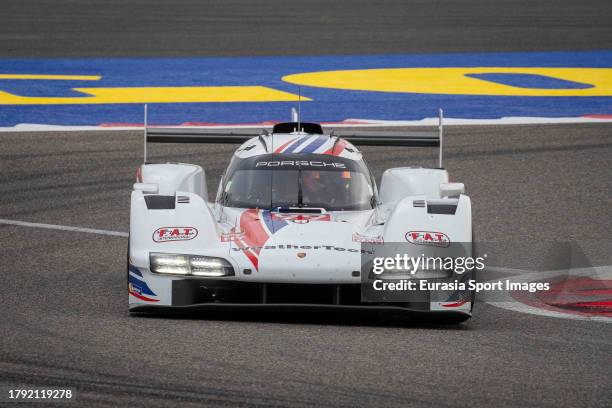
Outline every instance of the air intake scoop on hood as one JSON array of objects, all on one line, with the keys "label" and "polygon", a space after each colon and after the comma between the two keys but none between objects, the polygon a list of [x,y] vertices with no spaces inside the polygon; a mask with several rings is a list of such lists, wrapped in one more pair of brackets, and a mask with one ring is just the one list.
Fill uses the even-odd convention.
[{"label": "air intake scoop on hood", "polygon": [[298,207],[279,207],[275,209],[271,212],[284,213],[284,214],[288,213],[292,213],[313,214],[323,214],[327,211],[323,208],[318,208]]}]

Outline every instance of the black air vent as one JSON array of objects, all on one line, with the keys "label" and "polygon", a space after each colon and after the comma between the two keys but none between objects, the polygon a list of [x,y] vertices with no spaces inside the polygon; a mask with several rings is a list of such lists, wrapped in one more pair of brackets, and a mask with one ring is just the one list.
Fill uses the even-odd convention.
[{"label": "black air vent", "polygon": [[145,201],[148,209],[150,210],[173,209],[175,209],[175,196],[153,195],[145,195]]},{"label": "black air vent", "polygon": [[294,213],[315,214],[321,214],[323,209],[319,208],[310,208],[290,207],[280,207],[276,209],[276,212],[281,213]]},{"label": "black air vent", "polygon": [[187,204],[191,201],[190,200],[189,196],[177,196],[177,203],[183,204]]},{"label": "black air vent", "polygon": [[425,200],[413,200],[413,207],[424,208],[425,206]]},{"label": "black air vent", "polygon": [[431,214],[435,214],[454,215],[456,211],[457,205],[455,204],[428,204],[427,207],[427,212]]}]

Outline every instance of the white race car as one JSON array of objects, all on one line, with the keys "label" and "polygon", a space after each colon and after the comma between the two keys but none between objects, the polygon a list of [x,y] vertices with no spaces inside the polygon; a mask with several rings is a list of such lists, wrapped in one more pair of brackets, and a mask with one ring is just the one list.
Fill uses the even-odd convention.
[{"label": "white race car", "polygon": [[[134,313],[203,309],[271,307],[343,308],[406,311],[418,316],[437,317],[454,323],[468,319],[472,313],[473,293],[465,290],[418,291],[399,302],[364,300],[362,288],[371,272],[363,263],[364,248],[389,243],[402,243],[417,249],[430,247],[442,252],[450,242],[472,243],[471,203],[461,183],[449,183],[447,171],[442,168],[442,123],[436,132],[391,133],[387,132],[345,132],[325,134],[319,124],[298,122],[277,123],[271,131],[254,132],[145,128],[145,157],[147,143],[240,143],[221,181],[214,201],[209,201],[205,171],[200,165],[177,163],[151,164],[146,162],[139,167],[131,198],[128,274],[129,310]],[[388,169],[384,172],[379,190],[356,145],[415,146],[440,146],[440,168],[404,167]],[[469,278],[469,274],[458,275],[452,270],[444,270],[429,277],[436,281],[452,281]]]}]

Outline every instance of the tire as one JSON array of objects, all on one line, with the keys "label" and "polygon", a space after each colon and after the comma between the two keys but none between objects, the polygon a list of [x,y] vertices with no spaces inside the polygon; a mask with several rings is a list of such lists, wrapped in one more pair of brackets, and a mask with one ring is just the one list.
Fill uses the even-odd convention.
[{"label": "tire", "polygon": [[421,323],[436,325],[454,325],[458,324],[463,323],[470,319],[473,316],[463,314],[441,315],[437,315],[432,313],[432,315],[424,316],[415,316],[411,319],[416,322]]},{"label": "tire", "polygon": [[[129,258],[130,254],[129,235],[128,237],[127,253],[126,258],[126,288],[128,292],[128,299],[129,297]],[[128,312],[131,316],[131,312],[129,310],[129,299],[128,301]]]},{"label": "tire", "polygon": [[456,316],[450,316],[444,317],[438,320],[438,322],[442,324],[453,325],[460,324],[465,322],[471,318],[473,316],[467,315],[460,315]]},{"label": "tire", "polygon": [[[477,296],[476,290],[472,290],[470,298],[471,302],[470,314],[471,312],[472,314],[476,300],[476,296]],[[472,230],[472,257],[476,256],[475,251],[475,242],[476,236],[473,229]],[[474,268],[471,273],[471,277],[475,282],[477,279],[476,269]]]},{"label": "tire", "polygon": [[128,237],[128,241],[126,259],[126,282],[128,290],[129,290],[129,257],[130,253],[129,236]]}]

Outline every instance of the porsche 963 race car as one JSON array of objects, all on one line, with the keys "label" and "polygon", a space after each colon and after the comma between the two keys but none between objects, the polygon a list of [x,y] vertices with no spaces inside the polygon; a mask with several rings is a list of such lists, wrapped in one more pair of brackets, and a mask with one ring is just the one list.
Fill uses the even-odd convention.
[{"label": "porsche 963 race car", "polygon": [[[155,164],[146,162],[139,167],[131,198],[128,268],[129,311],[141,313],[200,308],[304,307],[395,310],[462,321],[471,316],[473,299],[469,293],[448,293],[441,297],[421,292],[405,302],[363,301],[361,290],[364,271],[362,262],[363,246],[397,242],[419,244],[431,240],[472,242],[471,203],[461,183],[449,183],[447,171],[442,166],[443,129],[441,114],[439,128],[433,132],[324,132],[319,124],[294,121],[275,125],[272,131],[187,129],[183,128],[145,128],[145,157],[147,143],[239,143],[220,182],[216,196],[209,202],[205,169],[197,164],[171,163]],[[359,150],[358,145],[418,147],[425,146],[440,147],[439,168],[405,167],[386,169],[379,189]],[[458,277],[450,270],[433,277],[438,280],[453,280]]]}]

